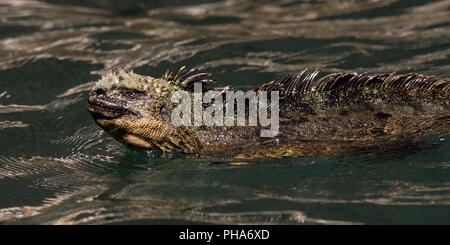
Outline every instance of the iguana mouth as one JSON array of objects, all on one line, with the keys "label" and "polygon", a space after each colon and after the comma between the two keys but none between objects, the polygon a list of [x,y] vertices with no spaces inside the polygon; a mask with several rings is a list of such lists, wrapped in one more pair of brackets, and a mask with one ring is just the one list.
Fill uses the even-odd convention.
[{"label": "iguana mouth", "polygon": [[109,119],[118,118],[125,115],[137,115],[137,113],[126,108],[122,106],[118,103],[109,98],[102,99],[94,97],[90,97],[88,101],[88,110],[94,117],[98,118],[102,118]]}]

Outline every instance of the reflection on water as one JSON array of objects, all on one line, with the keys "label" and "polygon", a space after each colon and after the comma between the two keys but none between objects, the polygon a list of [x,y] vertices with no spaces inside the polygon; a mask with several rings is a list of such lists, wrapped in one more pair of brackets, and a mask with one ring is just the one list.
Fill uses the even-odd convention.
[{"label": "reflection on water", "polygon": [[103,1],[0,1],[0,220],[2,224],[98,224],[102,223],[197,224],[344,224],[367,223],[372,224],[449,223],[450,186],[450,135],[438,135],[429,142],[410,148],[380,153],[367,152],[356,156],[340,156],[324,158],[296,158],[262,159],[242,162],[231,159],[209,159],[172,153],[154,153],[149,156],[129,151],[99,129],[86,110],[87,93],[92,83],[113,66],[120,65],[139,73],[159,76],[168,68],[175,69],[183,65],[196,66],[215,74],[219,86],[230,84],[238,89],[247,89],[257,84],[279,78],[285,73],[317,68],[325,73],[338,71],[359,72],[417,72],[449,78],[450,63],[450,1],[399,1],[391,0],[369,1],[354,0],[342,1],[194,1],[186,4],[182,1]]}]

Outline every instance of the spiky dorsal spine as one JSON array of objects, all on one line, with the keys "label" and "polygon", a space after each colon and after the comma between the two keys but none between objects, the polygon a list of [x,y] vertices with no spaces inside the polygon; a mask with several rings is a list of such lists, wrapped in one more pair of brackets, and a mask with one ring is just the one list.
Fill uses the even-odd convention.
[{"label": "spiky dorsal spine", "polygon": [[[338,92],[353,89],[373,88],[374,89],[388,89],[395,90],[400,92],[415,89],[432,91],[435,90],[445,92],[450,92],[450,80],[446,79],[441,79],[434,76],[428,76],[416,73],[412,73],[397,75],[394,73],[386,73],[370,75],[366,73],[349,73],[343,72],[330,74],[316,81],[314,80],[319,73],[318,69],[309,73],[307,68],[294,75],[288,74],[278,81],[272,81],[259,87],[256,91],[279,91],[281,98],[288,99],[294,99],[301,95],[307,94],[313,92]],[[194,82],[202,83],[203,89],[207,89],[208,85],[213,84],[215,80],[205,78],[211,76],[211,73],[198,73],[198,68],[187,69],[184,65],[176,72],[167,71],[161,78],[167,81],[174,83],[182,88],[192,91]]]},{"label": "spiky dorsal spine", "polygon": [[352,73],[337,73],[335,74],[331,74],[319,80],[315,86],[317,91],[343,90],[355,88],[366,88],[387,89],[387,88],[400,91],[415,89],[449,91],[450,89],[450,80],[441,79],[434,76],[426,76],[421,74],[413,73],[397,75],[394,73],[388,73],[372,75]]},{"label": "spiky dorsal spine", "polygon": [[336,93],[353,89],[362,89],[366,88],[383,89],[400,92],[417,89],[418,90],[431,91],[450,92],[450,80],[446,79],[441,79],[434,76],[427,76],[415,73],[404,74],[400,75],[395,75],[395,73],[387,73],[371,75],[364,73],[360,74],[356,73],[334,73],[326,76],[315,82],[313,81],[319,72],[317,70],[308,74],[306,69],[295,75],[288,74],[278,81],[274,81],[264,84],[258,88],[258,91],[280,91],[280,97],[286,99],[295,99],[302,95],[308,94],[312,92],[331,92]]},{"label": "spiky dorsal spine", "polygon": [[212,84],[216,81],[215,80],[209,79],[203,79],[212,75],[211,73],[195,73],[199,71],[199,69],[197,68],[193,68],[188,70],[187,71],[185,66],[183,66],[175,73],[168,70],[166,72],[161,78],[169,82],[172,82],[181,87],[188,90],[192,90],[194,82],[195,83],[202,83],[204,89],[206,89],[208,85]]}]

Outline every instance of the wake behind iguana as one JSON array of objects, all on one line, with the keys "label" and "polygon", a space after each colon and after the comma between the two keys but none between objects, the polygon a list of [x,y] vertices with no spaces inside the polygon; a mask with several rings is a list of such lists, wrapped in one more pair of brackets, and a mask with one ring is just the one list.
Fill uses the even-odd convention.
[{"label": "wake behind iguana", "polygon": [[[194,99],[194,88],[201,88],[201,92],[205,92],[214,81],[207,78],[210,73],[198,73],[198,69],[187,69],[183,67],[176,72],[168,72],[160,78],[141,75],[119,68],[114,68],[97,82],[90,91],[88,108],[97,124],[120,142],[133,150],[154,151],[173,151],[206,156],[216,156],[244,158],[340,154],[382,150],[411,145],[434,133],[448,133],[450,129],[450,80],[415,73],[400,75],[392,73],[380,74],[334,73],[315,80],[318,71],[309,73],[305,70],[295,75],[288,74],[279,81],[266,83],[251,90],[258,94],[267,93],[267,117],[278,116],[279,120],[276,134],[272,137],[263,137],[261,133],[268,125],[249,125],[249,116],[251,111],[249,99],[244,110],[246,126],[237,126],[237,114],[233,126],[217,125],[196,125],[194,121],[200,119],[193,116],[188,124],[180,125],[173,122],[173,113],[180,105],[173,102],[173,94],[181,92]],[[207,103],[201,103],[202,109],[210,108],[214,101],[227,101],[225,97],[232,91],[228,88],[216,89],[216,97]],[[271,109],[272,99],[278,99],[277,116]],[[186,108],[180,116],[192,116],[189,112],[191,108]],[[222,108],[211,114],[215,116],[226,111]],[[236,102],[243,95],[237,95]],[[233,106],[233,113],[238,110]]]}]

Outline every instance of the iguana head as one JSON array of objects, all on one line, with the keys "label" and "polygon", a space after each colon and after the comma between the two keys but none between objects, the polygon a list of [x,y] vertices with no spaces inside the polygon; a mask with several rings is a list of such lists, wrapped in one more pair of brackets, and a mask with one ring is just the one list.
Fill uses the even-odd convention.
[{"label": "iguana head", "polygon": [[177,73],[167,73],[161,78],[154,78],[133,73],[117,67],[97,81],[89,93],[88,110],[92,115],[96,123],[120,142],[132,149],[157,150],[175,150],[187,152],[193,152],[196,147],[180,128],[171,125],[171,113],[174,106],[171,102],[171,95],[176,91],[189,89],[193,82],[212,83],[212,80],[202,79],[210,74],[204,73],[194,74],[198,69],[193,69],[185,71],[183,66]]}]

